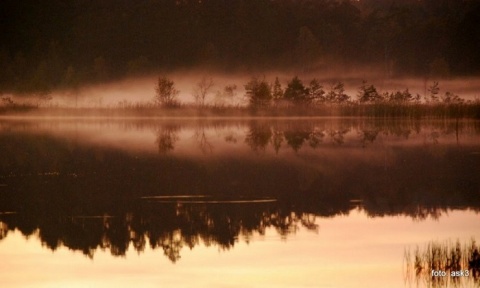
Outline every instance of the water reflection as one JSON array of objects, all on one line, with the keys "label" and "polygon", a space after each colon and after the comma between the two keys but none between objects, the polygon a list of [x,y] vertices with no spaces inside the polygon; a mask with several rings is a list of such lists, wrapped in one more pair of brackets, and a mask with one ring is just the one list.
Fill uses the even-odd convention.
[{"label": "water reflection", "polygon": [[166,126],[158,130],[157,135],[156,143],[158,146],[158,150],[160,154],[165,154],[173,150],[174,150],[175,144],[178,140],[177,132],[178,128],[179,127],[173,126]]},{"label": "water reflection", "polygon": [[270,141],[272,134],[270,126],[263,123],[258,123],[254,122],[250,124],[249,131],[245,138],[245,141],[250,148],[254,151],[265,151],[266,148]]},{"label": "water reflection", "polygon": [[124,256],[130,244],[139,252],[143,251],[148,242],[150,247],[163,249],[165,255],[173,262],[179,260],[182,247],[192,248],[201,243],[208,246],[215,245],[222,249],[231,249],[240,237],[247,239],[255,233],[263,235],[268,227],[273,227],[284,237],[293,232],[301,226],[316,232],[315,215],[301,214],[271,204],[267,199],[254,200],[178,201],[137,201],[133,206],[122,205],[129,212],[117,211],[96,215],[93,210],[88,214],[76,214],[75,209],[69,209],[67,205],[60,207],[55,204],[47,204],[43,207],[32,207],[28,212],[22,211],[14,215],[2,216],[0,239],[7,237],[9,231],[17,229],[27,236],[34,235],[38,236],[43,244],[50,249],[55,250],[61,246],[80,251],[92,258],[97,249],[109,249],[112,255]]},{"label": "water reflection", "polygon": [[231,120],[178,121],[110,120],[0,121],[0,240],[8,236],[9,231],[17,229],[27,236],[36,235],[45,246],[53,250],[64,246],[92,257],[98,249],[109,249],[113,255],[123,256],[130,244],[140,253],[146,246],[161,249],[172,262],[177,262],[184,247],[192,248],[201,243],[227,249],[234,247],[240,238],[248,240],[254,234],[263,234],[267,228],[273,228],[284,238],[301,227],[311,231],[318,231],[317,218],[349,214],[357,208],[371,217],[403,215],[419,221],[428,218],[438,219],[452,209],[480,211],[480,180],[477,174],[480,166],[480,126],[478,122],[378,121],[363,119],[277,119],[249,121]]}]

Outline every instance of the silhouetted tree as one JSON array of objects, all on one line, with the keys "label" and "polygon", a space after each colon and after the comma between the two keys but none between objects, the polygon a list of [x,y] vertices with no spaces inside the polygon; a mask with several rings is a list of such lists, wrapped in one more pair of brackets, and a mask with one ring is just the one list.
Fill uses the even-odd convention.
[{"label": "silhouetted tree", "polygon": [[360,103],[373,103],[378,102],[383,100],[383,97],[377,92],[376,88],[372,85],[367,85],[367,81],[363,81],[362,85],[359,89],[357,96]]},{"label": "silhouetted tree", "polygon": [[307,104],[309,101],[308,89],[304,86],[301,80],[296,76],[287,84],[287,88],[285,89],[284,98],[294,104]]},{"label": "silhouetted tree", "polygon": [[171,107],[177,105],[178,103],[176,98],[179,93],[179,92],[174,86],[174,82],[171,80],[163,76],[158,78],[158,81],[156,86],[155,89],[156,94],[154,100],[155,104],[164,106],[165,107]]},{"label": "silhouetted tree", "polygon": [[345,103],[349,101],[351,97],[344,93],[345,91],[344,87],[344,83],[340,82],[339,82],[337,83],[331,87],[331,90],[327,93],[326,97],[326,101],[330,103]]},{"label": "silhouetted tree", "polygon": [[313,102],[324,103],[326,99],[325,96],[325,91],[323,90],[323,86],[321,85],[317,79],[313,79],[309,84],[308,89],[307,87],[308,97],[306,100],[308,103]]},{"label": "silhouetted tree", "polygon": [[270,85],[264,80],[259,80],[256,78],[252,78],[245,86],[246,91],[246,95],[249,100],[250,107],[265,107],[269,106],[272,96]]},{"label": "silhouetted tree", "polygon": [[284,92],[282,88],[279,80],[277,76],[274,83],[272,86],[272,97],[275,104],[277,104],[282,100],[284,96]]},{"label": "silhouetted tree", "polygon": [[427,104],[429,102],[435,103],[439,102],[439,96],[438,96],[440,88],[439,89],[439,84],[437,81],[433,81],[435,82],[428,88],[429,96],[426,100]]},{"label": "silhouetted tree", "polygon": [[451,92],[447,91],[442,98],[442,102],[448,104],[461,104],[465,102],[466,101],[459,96]]},{"label": "silhouetted tree", "polygon": [[393,92],[387,95],[388,102],[389,101],[395,103],[401,104],[402,103],[407,103],[411,102],[415,100],[414,96],[410,93],[408,89],[403,90],[405,91],[399,91]]}]

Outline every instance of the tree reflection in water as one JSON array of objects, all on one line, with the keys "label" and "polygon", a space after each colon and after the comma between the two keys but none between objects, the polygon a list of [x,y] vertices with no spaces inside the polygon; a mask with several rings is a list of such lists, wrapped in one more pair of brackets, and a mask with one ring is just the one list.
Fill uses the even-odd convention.
[{"label": "tree reflection in water", "polygon": [[[253,203],[220,205],[199,204],[157,203],[148,201],[136,202],[139,207],[128,207],[134,211],[112,216],[106,214],[102,216],[84,216],[56,215],[42,210],[43,216],[35,213],[4,216],[0,223],[2,239],[6,237],[9,231],[16,229],[20,230],[24,235],[37,235],[44,246],[54,251],[61,246],[80,251],[92,259],[95,251],[109,249],[112,255],[119,256],[124,256],[130,244],[137,252],[143,252],[148,242],[152,249],[162,248],[164,253],[172,262],[176,262],[180,257],[180,253],[183,247],[192,248],[201,243],[208,246],[216,245],[222,249],[231,249],[241,237],[247,240],[256,233],[262,236],[268,227],[274,227],[280,235],[286,236],[301,226],[314,231],[318,229],[313,215],[282,212],[278,206],[267,203]],[[28,228],[35,225],[34,231]]]},{"label": "tree reflection in water", "polygon": [[249,147],[256,152],[261,151],[265,151],[266,148],[270,141],[271,135],[272,137],[272,132],[270,126],[264,123],[253,122],[250,127],[249,131],[245,138],[245,141]]},{"label": "tree reflection in water", "polygon": [[175,144],[179,139],[177,135],[177,131],[179,128],[175,126],[165,126],[167,127],[163,127],[157,131],[157,136],[156,143],[158,146],[158,150],[160,154],[166,154],[171,151],[174,150]]},{"label": "tree reflection in water", "polygon": [[[27,236],[36,235],[45,247],[55,250],[62,246],[79,251],[92,258],[98,249],[107,249],[114,255],[123,256],[130,246],[141,253],[148,246],[160,250],[173,262],[178,261],[185,247],[193,248],[201,243],[230,250],[239,241],[249,241],[253,235],[263,235],[268,228],[274,228],[284,238],[302,227],[317,232],[316,218],[350,214],[351,209],[362,209],[368,216],[403,215],[419,221],[428,217],[437,218],[451,209],[469,209],[480,212],[480,180],[475,173],[479,166],[479,141],[459,145],[445,142],[451,134],[461,141],[467,136],[477,140],[480,132],[478,123],[429,123],[421,125],[415,122],[385,122],[260,121],[246,122],[244,135],[236,128],[220,136],[221,142],[243,146],[244,150],[225,156],[196,158],[176,155],[175,145],[181,141],[180,125],[166,124],[155,125],[156,136],[155,145],[161,155],[170,154],[169,158],[148,154],[136,154],[106,147],[87,145],[47,134],[17,133],[6,130],[0,133],[0,240],[8,236],[9,231],[17,229]],[[216,153],[215,146],[220,144],[210,139],[214,133],[207,133],[209,126],[195,126],[194,143],[191,148],[210,155]],[[368,149],[380,141],[383,145],[394,144],[378,158],[378,148]],[[420,132],[428,140],[433,130],[436,134],[432,141],[418,141]],[[427,153],[431,147],[438,147],[442,153]],[[384,156],[388,151],[392,156],[388,163]],[[396,137],[391,142],[386,138],[390,134]]]},{"label": "tree reflection in water", "polygon": [[[198,144],[198,146],[202,153],[205,154],[212,153],[213,147],[213,145],[209,142],[205,133],[205,127],[201,126],[195,131],[194,137]],[[227,138],[230,139],[232,138]]]}]

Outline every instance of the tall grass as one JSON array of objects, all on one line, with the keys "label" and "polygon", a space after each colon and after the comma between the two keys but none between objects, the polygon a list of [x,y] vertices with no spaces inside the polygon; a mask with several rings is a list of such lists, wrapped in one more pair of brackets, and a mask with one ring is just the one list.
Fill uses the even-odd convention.
[{"label": "tall grass", "polygon": [[368,104],[354,103],[349,105],[342,105],[338,107],[341,116],[356,116],[379,117],[396,117],[419,118],[461,118],[480,119],[480,103],[458,104],[432,103],[378,103]]},{"label": "tall grass", "polygon": [[[449,241],[443,243],[434,241],[427,243],[425,247],[421,248],[417,246],[414,252],[409,251],[405,251],[404,257],[405,267],[405,278],[410,285],[415,277],[416,287],[479,287],[480,283],[480,247],[473,238],[469,243],[461,244],[459,240],[453,243]],[[445,272],[445,276],[438,276],[437,271]],[[459,276],[458,272],[463,272],[463,276]]]},{"label": "tall grass", "polygon": [[205,105],[201,107],[191,104],[179,104],[174,107],[161,107],[147,103],[123,103],[117,105],[101,107],[83,107],[79,108],[65,107],[41,107],[20,104],[5,106],[0,106],[0,115],[24,113],[28,112],[40,115],[56,115],[83,116],[87,115],[106,116],[177,117],[208,117],[212,116],[223,117],[349,117],[394,118],[421,119],[480,119],[480,103],[462,104],[445,104],[441,103],[433,104],[420,103],[410,104],[374,103],[321,104],[309,106],[293,106],[256,108],[240,106]]}]

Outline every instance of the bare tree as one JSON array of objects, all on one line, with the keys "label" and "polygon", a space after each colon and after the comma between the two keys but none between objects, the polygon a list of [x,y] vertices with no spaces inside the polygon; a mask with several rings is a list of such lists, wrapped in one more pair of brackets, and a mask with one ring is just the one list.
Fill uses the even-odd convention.
[{"label": "bare tree", "polygon": [[193,94],[193,95],[197,104],[203,107],[205,105],[205,101],[211,89],[214,85],[213,79],[212,78],[208,79],[205,77],[203,77],[200,82],[199,81],[194,89]]}]

